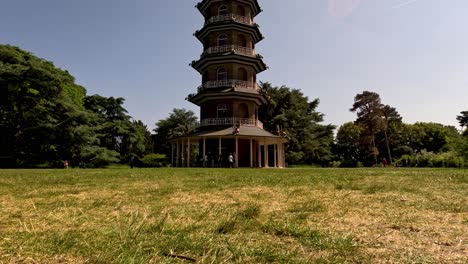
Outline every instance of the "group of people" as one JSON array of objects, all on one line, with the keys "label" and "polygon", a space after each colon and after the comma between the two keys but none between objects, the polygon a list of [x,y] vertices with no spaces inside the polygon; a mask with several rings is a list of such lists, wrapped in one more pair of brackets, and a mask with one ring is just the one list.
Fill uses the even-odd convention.
[{"label": "group of people", "polygon": [[[223,159],[223,156],[218,154],[214,155],[211,154],[211,153],[207,153],[203,159],[203,167],[221,168],[227,166],[232,168],[235,167],[235,155],[234,153],[230,153],[227,157],[227,159]],[[227,160],[227,165],[226,163]]]}]

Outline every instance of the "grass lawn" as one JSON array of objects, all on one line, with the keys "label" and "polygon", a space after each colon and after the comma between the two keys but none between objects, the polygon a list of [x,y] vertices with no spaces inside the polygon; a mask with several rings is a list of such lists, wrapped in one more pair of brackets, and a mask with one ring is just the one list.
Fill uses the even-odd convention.
[{"label": "grass lawn", "polygon": [[468,170],[430,169],[325,169],[298,168],[281,170],[243,169],[183,169],[25,170],[0,170],[0,263],[259,263],[468,263]]}]

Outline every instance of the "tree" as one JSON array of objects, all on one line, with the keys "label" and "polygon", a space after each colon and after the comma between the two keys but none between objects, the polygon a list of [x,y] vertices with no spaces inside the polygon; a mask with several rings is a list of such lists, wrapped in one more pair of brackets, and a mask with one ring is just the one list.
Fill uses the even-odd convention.
[{"label": "tree", "polygon": [[356,123],[366,129],[364,144],[367,145],[366,149],[371,153],[374,159],[374,163],[377,164],[378,149],[376,147],[375,134],[384,129],[384,123],[382,119],[383,111],[383,106],[379,94],[374,92],[364,91],[365,92],[355,95],[353,107],[349,110],[357,113],[357,117]]},{"label": "tree", "polygon": [[188,110],[184,109],[173,109],[173,111],[168,118],[160,120],[156,123],[155,133],[156,133],[154,137],[155,151],[156,152],[170,156],[171,154],[171,148],[167,141],[171,139],[188,135],[191,131],[195,129],[198,119],[193,111]]},{"label": "tree", "polygon": [[13,166],[21,165],[26,166],[43,163],[53,164],[71,156],[69,141],[72,136],[70,132],[77,123],[86,123],[82,102],[86,92],[84,88],[76,84],[74,78],[67,72],[57,68],[50,62],[46,61],[16,47],[0,44],[0,124],[2,143],[6,143],[0,155],[10,157],[9,164],[1,164]]},{"label": "tree", "polygon": [[120,159],[123,161],[128,161],[131,155],[142,156],[150,152],[152,147],[148,147],[151,143],[151,136],[146,126],[140,121],[132,121],[127,111],[123,106],[125,99],[123,98],[105,97],[98,95],[93,95],[85,97],[84,104],[85,108],[97,115],[100,120],[100,122],[97,127],[101,146],[119,153]]},{"label": "tree", "polygon": [[383,123],[384,127],[382,131],[383,131],[385,142],[385,148],[387,152],[387,156],[389,164],[391,164],[393,159],[392,158],[391,141],[394,141],[390,138],[397,134],[399,129],[400,129],[402,123],[402,119],[401,117],[395,108],[388,105],[384,105],[382,108],[382,113]]},{"label": "tree", "polygon": [[468,128],[468,111],[462,111],[458,117],[457,115],[457,120],[458,120],[461,127],[462,127],[462,131],[464,128]]},{"label": "tree", "polygon": [[[29,166],[57,166],[64,160],[72,161],[72,165],[85,162],[92,166],[102,166],[112,162],[116,162],[119,155],[115,150],[129,149],[124,144],[140,149],[140,145],[135,138],[144,138],[149,136],[135,136],[142,134],[141,126],[132,123],[126,111],[122,106],[124,98],[106,98],[98,96],[87,97],[85,88],[75,83],[75,79],[66,71],[56,68],[53,63],[37,57],[30,53],[9,45],[0,45],[0,142],[2,146],[0,150],[0,167]],[[128,134],[121,132],[125,128]],[[94,98],[95,102],[90,103]],[[118,148],[114,147],[117,143]]]},{"label": "tree", "polygon": [[341,162],[341,166],[346,167],[356,167],[358,163],[361,159],[360,146],[360,142],[361,132],[362,128],[352,122],[348,122],[339,127],[335,140],[334,153],[339,159]]},{"label": "tree", "polygon": [[273,87],[268,83],[262,83],[262,90],[269,98],[271,103],[262,107],[259,112],[261,120],[264,120],[264,126],[266,130],[273,131],[278,134],[284,133],[288,136],[289,142],[286,151],[286,159],[288,163],[293,164],[301,163],[327,165],[332,158],[331,147],[333,143],[333,131],[336,127],[332,125],[322,125],[324,115],[316,110],[319,104],[319,99],[311,101],[299,90],[289,88],[285,86],[279,87]]}]

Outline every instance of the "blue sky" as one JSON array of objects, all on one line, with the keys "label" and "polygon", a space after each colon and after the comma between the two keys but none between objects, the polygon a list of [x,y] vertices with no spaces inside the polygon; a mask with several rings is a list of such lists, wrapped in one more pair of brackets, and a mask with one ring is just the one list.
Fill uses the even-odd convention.
[{"label": "blue sky", "polygon": [[[300,89],[311,99],[318,98],[322,101],[318,110],[325,114],[325,122],[339,125],[355,119],[355,114],[349,112],[355,95],[365,90],[379,92],[383,102],[397,108],[407,124],[419,121],[457,125],[456,115],[468,108],[468,36],[466,27],[468,23],[468,0],[258,0],[264,11],[255,19],[266,38],[257,45],[257,52],[263,55],[270,69],[258,76],[258,80]],[[125,107],[135,119],[140,119],[152,130],[155,122],[166,117],[175,108],[186,108],[198,112],[198,108],[183,99],[201,84],[201,76],[187,65],[201,54],[203,46],[191,35],[204,24],[202,17],[194,7],[198,0],[86,0],[74,1],[52,0],[0,0],[0,43],[16,45],[50,61],[74,75],[79,83],[87,88],[87,93],[126,98]]]}]

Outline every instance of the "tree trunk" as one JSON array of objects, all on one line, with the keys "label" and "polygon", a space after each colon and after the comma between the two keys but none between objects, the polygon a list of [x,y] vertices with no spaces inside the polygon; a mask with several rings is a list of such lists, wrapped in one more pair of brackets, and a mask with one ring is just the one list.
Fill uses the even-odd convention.
[{"label": "tree trunk", "polygon": [[377,153],[376,152],[375,136],[373,133],[372,136],[372,149],[373,147],[372,151],[374,156],[375,165],[378,165]]},{"label": "tree trunk", "polygon": [[386,143],[388,158],[388,163],[389,165],[392,164],[392,158],[389,142],[387,134],[387,130],[384,130],[384,132]]}]

